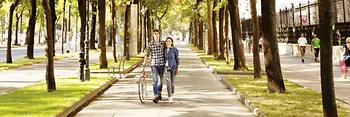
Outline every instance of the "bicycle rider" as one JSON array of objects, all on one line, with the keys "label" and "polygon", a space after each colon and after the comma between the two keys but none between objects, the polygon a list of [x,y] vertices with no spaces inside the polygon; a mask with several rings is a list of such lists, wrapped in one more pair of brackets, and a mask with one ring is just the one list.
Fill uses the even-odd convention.
[{"label": "bicycle rider", "polygon": [[[164,67],[165,63],[164,50],[164,42],[161,42],[159,38],[159,30],[155,29],[153,32],[153,38],[149,43],[147,47],[147,53],[144,60],[143,65],[145,65],[148,57],[151,56],[151,63],[153,82],[153,89],[155,98],[153,100],[154,103],[158,103],[158,100],[161,100],[162,98],[161,94],[164,76]],[[160,82],[159,86],[158,84],[158,77],[159,75]]]}]

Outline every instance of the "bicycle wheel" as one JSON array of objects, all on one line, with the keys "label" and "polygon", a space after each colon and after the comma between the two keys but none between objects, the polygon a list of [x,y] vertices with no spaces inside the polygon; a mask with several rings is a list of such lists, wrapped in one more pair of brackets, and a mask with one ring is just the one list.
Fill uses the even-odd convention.
[{"label": "bicycle wheel", "polygon": [[138,84],[138,88],[139,98],[142,103],[145,103],[146,99],[147,91],[146,83],[146,79],[144,77],[140,77]]}]

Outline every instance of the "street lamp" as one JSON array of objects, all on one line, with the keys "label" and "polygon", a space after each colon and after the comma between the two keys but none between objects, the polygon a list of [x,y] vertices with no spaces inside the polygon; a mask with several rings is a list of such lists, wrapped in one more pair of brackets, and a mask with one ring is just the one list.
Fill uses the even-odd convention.
[{"label": "street lamp", "polygon": [[[140,31],[144,32],[142,34],[145,36],[142,36],[143,40],[144,41],[144,45],[143,49],[144,53],[146,48],[146,42],[147,44],[146,38],[144,38],[143,37],[147,37],[145,35],[146,35],[145,32],[146,27],[142,27],[144,28]],[[146,14],[147,9],[144,5],[141,10],[141,12],[144,19],[145,16],[145,12]],[[141,20],[143,21],[142,26],[145,22],[145,20]]]}]

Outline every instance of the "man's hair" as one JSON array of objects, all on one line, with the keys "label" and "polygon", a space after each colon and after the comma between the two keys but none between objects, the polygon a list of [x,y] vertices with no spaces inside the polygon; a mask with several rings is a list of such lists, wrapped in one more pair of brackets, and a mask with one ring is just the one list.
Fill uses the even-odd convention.
[{"label": "man's hair", "polygon": [[153,33],[158,32],[158,33],[161,32],[157,29],[155,29],[154,28]]}]

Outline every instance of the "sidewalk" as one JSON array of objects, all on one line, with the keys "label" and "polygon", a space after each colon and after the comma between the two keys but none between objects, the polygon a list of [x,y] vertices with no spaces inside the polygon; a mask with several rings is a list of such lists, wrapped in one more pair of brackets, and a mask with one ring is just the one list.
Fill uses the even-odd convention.
[{"label": "sidewalk", "polygon": [[[313,62],[313,58],[305,58],[305,63],[302,63],[300,57],[290,56],[280,56],[282,70],[284,79],[286,79],[300,85],[311,89],[316,91],[321,92],[321,86],[320,67],[320,63],[317,63]],[[333,68],[333,72],[335,91],[336,98],[348,104],[350,104],[350,92],[349,88],[350,84],[350,75],[348,75],[348,79],[346,79],[342,78],[342,76],[339,65],[334,65]],[[246,51],[245,55],[247,64],[253,64],[253,55],[252,53],[248,54]],[[263,53],[260,53],[260,57],[262,68],[263,69],[265,69],[264,59],[263,57]]]},{"label": "sidewalk", "polygon": [[[0,72],[0,95],[4,94],[13,90],[27,86],[39,83],[44,80],[45,80],[46,70],[46,61],[45,63],[37,64],[32,65],[11,70],[4,71]],[[55,63],[54,67],[55,73],[54,72],[55,78],[69,77],[74,76],[74,77],[78,76],[79,62],[79,56],[77,55],[73,55],[75,56],[66,59],[60,60],[53,62]],[[90,62],[96,63],[99,59],[99,53],[92,53],[94,54],[90,54]]]},{"label": "sidewalk", "polygon": [[[193,54],[190,48],[186,46],[186,43],[175,43],[180,52],[180,63],[179,74],[175,80],[176,89],[175,90],[174,103],[168,104],[166,87],[166,83],[164,83],[163,92],[163,99],[157,104],[153,103],[152,79],[148,79],[147,87],[148,89],[148,96],[146,103],[142,104],[139,100],[136,83],[140,74],[141,68],[137,68],[131,73],[127,75],[131,76],[136,75],[136,77],[132,78],[121,79],[118,83],[115,84],[100,97],[95,100],[76,115],[78,117],[142,117],[140,116],[149,117],[253,117],[253,113],[247,111],[249,110],[239,102],[237,97],[225,87],[222,83],[201,61],[195,54]],[[150,69],[148,69],[148,73],[150,73]]]}]

